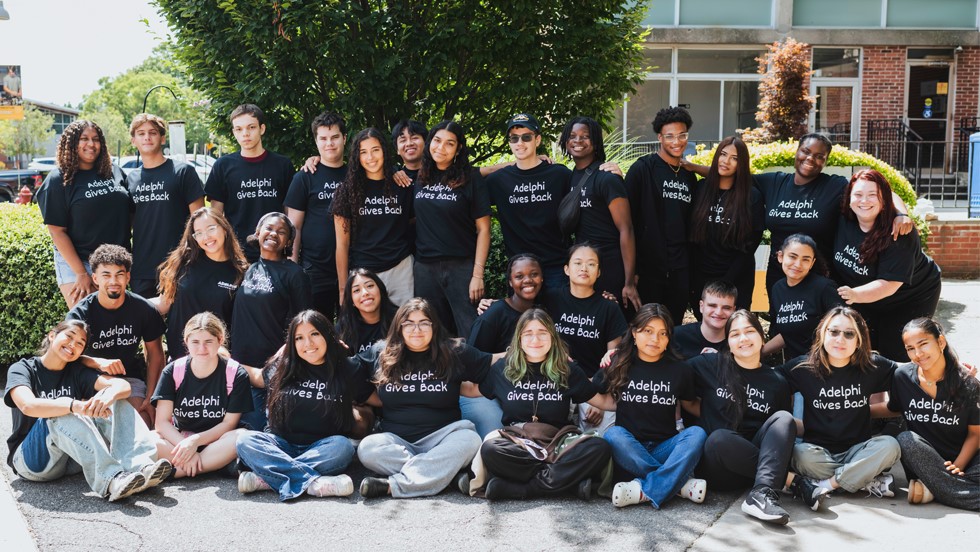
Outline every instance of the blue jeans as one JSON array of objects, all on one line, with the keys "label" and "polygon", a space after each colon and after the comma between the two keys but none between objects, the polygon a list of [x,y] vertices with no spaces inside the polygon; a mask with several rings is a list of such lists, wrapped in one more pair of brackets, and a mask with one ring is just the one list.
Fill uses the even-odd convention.
[{"label": "blue jeans", "polygon": [[503,427],[502,420],[503,412],[500,404],[498,400],[492,400],[484,397],[472,398],[460,396],[459,405],[461,410],[462,418],[473,423],[476,431],[482,439],[492,431],[499,429]]},{"label": "blue jeans", "polygon": [[706,432],[700,427],[696,426],[685,429],[678,434],[662,442],[640,442],[627,430],[618,425],[608,429],[603,437],[611,444],[613,461],[639,480],[643,492],[651,501],[653,507],[659,509],[667,500],[676,495],[692,474],[701,457],[704,444],[707,438]]},{"label": "blue jeans", "polygon": [[273,434],[250,431],[243,431],[236,442],[239,459],[247,465],[273,489],[278,491],[281,502],[303,495],[309,485],[320,475],[339,475],[349,466],[355,453],[355,448],[348,438],[340,435],[330,436],[308,445],[299,445],[291,443]]},{"label": "blue jeans", "polygon": [[124,399],[113,402],[111,418],[93,418],[76,414],[68,414],[52,418],[38,419],[25,440],[14,453],[13,464],[18,475],[30,481],[51,481],[72,473],[77,473],[80,467],[90,488],[101,496],[106,496],[110,480],[123,471],[135,471],[157,459],[155,439],[135,409]]},{"label": "blue jeans", "polygon": [[546,267],[541,268],[544,282],[544,289],[547,289],[557,291],[569,286],[569,278],[564,272],[564,268],[563,264],[558,266]]},{"label": "blue jeans", "polygon": [[267,423],[267,412],[266,408],[267,390],[259,388],[251,387],[251,392],[253,403],[253,411],[242,414],[239,423],[247,429],[261,432],[265,430]]}]

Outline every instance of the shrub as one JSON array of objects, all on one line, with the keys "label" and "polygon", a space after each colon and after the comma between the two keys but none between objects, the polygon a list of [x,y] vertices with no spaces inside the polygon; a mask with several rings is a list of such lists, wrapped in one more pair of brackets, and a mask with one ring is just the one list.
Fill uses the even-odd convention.
[{"label": "shrub", "polygon": [[797,139],[806,133],[808,116],[816,100],[807,93],[808,79],[811,73],[808,45],[787,37],[783,42],[776,42],[768,46],[768,52],[757,59],[759,64],[758,73],[763,75],[759,87],[759,101],[756,119],[760,127],[746,132],[743,136],[747,141],[770,142],[780,140]]},{"label": "shrub", "polygon": [[52,253],[52,242],[36,205],[21,206],[12,204],[0,204],[0,275],[4,275],[0,290],[0,362],[5,366],[25,356],[30,356],[40,343],[45,331],[63,319],[67,310],[55,280]]}]

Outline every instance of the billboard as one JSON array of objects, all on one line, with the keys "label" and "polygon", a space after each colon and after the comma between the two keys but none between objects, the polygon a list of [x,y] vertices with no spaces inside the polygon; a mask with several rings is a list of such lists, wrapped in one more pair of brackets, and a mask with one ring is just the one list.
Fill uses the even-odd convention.
[{"label": "billboard", "polygon": [[23,92],[21,76],[21,66],[17,65],[0,64],[0,72],[2,72],[2,78],[0,78],[0,120],[22,120],[24,116],[23,109]]}]

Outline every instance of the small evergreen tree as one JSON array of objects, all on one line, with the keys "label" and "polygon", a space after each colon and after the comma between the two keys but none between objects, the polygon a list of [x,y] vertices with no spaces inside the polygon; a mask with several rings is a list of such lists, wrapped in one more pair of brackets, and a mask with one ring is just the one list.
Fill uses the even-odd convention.
[{"label": "small evergreen tree", "polygon": [[759,66],[758,72],[763,75],[759,88],[759,101],[756,117],[760,127],[743,132],[743,139],[766,143],[775,141],[797,139],[806,134],[808,117],[816,98],[808,94],[808,79],[811,74],[808,44],[799,42],[792,38],[788,38],[781,42],[776,42],[768,46],[768,52],[757,59]]}]

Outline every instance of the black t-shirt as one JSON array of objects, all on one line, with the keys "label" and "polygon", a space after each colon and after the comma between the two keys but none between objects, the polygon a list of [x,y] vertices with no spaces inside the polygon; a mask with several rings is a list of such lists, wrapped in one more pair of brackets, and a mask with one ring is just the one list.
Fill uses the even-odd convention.
[{"label": "black t-shirt", "polygon": [[98,300],[98,292],[94,292],[80,301],[75,306],[66,316],[66,320],[80,320],[86,322],[90,328],[88,339],[84,354],[96,357],[111,359],[120,359],[126,370],[125,376],[145,381],[146,377],[146,366],[144,357],[140,353],[140,343],[157,340],[164,334],[166,327],[162,317],[152,303],[137,294],[126,292],[124,302],[118,309],[110,310],[103,307]]},{"label": "black t-shirt", "polygon": [[305,212],[302,230],[300,260],[302,266],[311,277],[314,289],[321,290],[337,285],[338,281],[336,271],[335,255],[336,247],[335,228],[331,208],[332,200],[337,189],[346,177],[346,166],[336,167],[329,167],[320,163],[315,173],[300,171],[295,174],[285,197],[284,207]]},{"label": "black t-shirt", "polygon": [[475,255],[477,234],[475,220],[491,214],[487,189],[478,169],[473,169],[465,185],[453,189],[444,183],[444,171],[434,171],[431,177],[431,184],[424,185],[416,179],[414,185],[414,209],[416,220],[416,253],[418,260],[429,262],[449,259],[470,258]]},{"label": "black t-shirt", "polygon": [[176,387],[173,372],[175,362],[169,363],[163,370],[156,388],[151,398],[155,407],[158,400],[165,400],[173,402],[173,419],[175,427],[180,431],[199,433],[209,430],[222,422],[226,413],[242,413],[251,412],[254,408],[248,376],[244,369],[239,366],[234,377],[231,394],[227,391],[226,361],[219,358],[218,365],[210,375],[202,379],[196,376],[190,366],[190,359],[186,360],[183,379],[179,388]]},{"label": "black t-shirt", "polygon": [[133,170],[127,178],[133,210],[133,255],[132,278],[137,279],[156,279],[158,267],[179,242],[189,215],[188,205],[204,196],[203,184],[192,166],[167,159],[162,165],[148,169],[143,167]]},{"label": "black t-shirt", "polygon": [[263,155],[256,158],[244,158],[239,151],[216,159],[205,186],[205,190],[210,200],[224,203],[224,214],[232,226],[239,242],[245,250],[250,261],[257,259],[259,255],[258,247],[246,243],[246,238],[255,232],[256,225],[263,215],[270,212],[282,212],[286,193],[295,171],[289,158],[267,150]]},{"label": "black t-shirt", "polygon": [[179,279],[173,303],[168,313],[166,338],[169,358],[174,359],[187,355],[187,351],[183,341],[183,330],[188,320],[195,315],[204,312],[211,312],[220,318],[227,326],[231,325],[234,295],[238,285],[236,281],[238,276],[235,267],[231,261],[219,262],[214,261],[202,254],[195,263],[185,268],[182,275]]},{"label": "black t-shirt", "polygon": [[130,203],[125,176],[116,170],[110,178],[100,178],[95,170],[80,170],[76,172],[72,184],[65,186],[60,169],[54,169],[47,177],[37,193],[37,201],[45,225],[65,227],[75,249],[82,261],[87,262],[90,255],[99,245],[112,244],[130,248]]},{"label": "black t-shirt", "polygon": [[596,389],[575,362],[570,362],[568,368],[567,387],[561,387],[541,373],[541,363],[527,363],[527,371],[522,379],[515,384],[508,380],[504,374],[506,358],[500,358],[493,366],[487,379],[480,384],[480,391],[487,398],[500,400],[503,412],[502,421],[504,425],[510,425],[535,421],[532,417],[537,416],[537,421],[560,427],[568,425],[571,402],[584,403],[596,396]]},{"label": "black t-shirt", "polygon": [[[692,254],[701,277],[707,280],[721,279],[730,282],[738,282],[745,274],[754,271],[754,253],[761,240],[765,222],[763,201],[760,191],[753,187],[750,191],[750,200],[751,232],[743,243],[736,246],[726,245],[721,242],[722,236],[731,224],[733,213],[725,213],[724,200],[731,190],[722,190],[717,195],[715,204],[712,208],[706,221],[692,221],[693,224],[707,224],[706,242],[692,245]],[[698,195],[715,191],[705,186],[698,191]]]},{"label": "black t-shirt", "polygon": [[875,367],[868,373],[861,372],[855,365],[832,369],[829,376],[821,378],[805,367],[797,367],[806,357],[798,357],[777,368],[786,378],[792,388],[802,394],[804,402],[804,441],[823,447],[834,453],[840,453],[855,445],[871,438],[872,432],[869,400],[872,394],[889,390],[897,363],[875,354],[871,357]]},{"label": "black t-shirt", "polygon": [[688,363],[693,369],[697,394],[702,398],[701,402],[699,423],[709,434],[718,429],[735,429],[748,440],[754,439],[756,433],[771,416],[781,410],[792,412],[792,394],[788,383],[782,373],[764,365],[757,369],[746,369],[735,364],[736,369],[745,383],[746,403],[743,412],[741,423],[736,428],[733,395],[720,383],[719,372],[719,354],[707,354],[690,359]]},{"label": "black t-shirt", "polygon": [[[409,255],[414,241],[411,234],[410,221],[413,217],[413,187],[401,187],[390,183],[390,195],[386,195],[384,189],[385,185],[383,180],[367,180],[364,191],[364,201],[360,207],[356,227],[349,243],[349,268],[365,268],[378,273],[388,270],[394,267]],[[334,215],[349,217],[347,213],[339,212],[334,204]]]},{"label": "black t-shirt", "polygon": [[606,299],[597,292],[587,298],[581,299],[573,296],[567,287],[560,290],[544,290],[541,296],[542,303],[554,320],[556,330],[568,346],[569,354],[589,378],[599,369],[599,362],[608,349],[608,342],[623,336],[627,329],[626,321],[617,303]]},{"label": "black t-shirt", "polygon": [[100,375],[94,370],[87,368],[78,361],[68,363],[62,371],[52,371],[43,366],[40,356],[14,362],[8,369],[4,399],[5,404],[12,409],[12,432],[7,441],[8,449],[7,463],[13,468],[12,458],[17,448],[24,441],[37,419],[23,414],[16,406],[10,393],[15,387],[22,386],[30,388],[35,397],[52,399],[62,397],[71,397],[77,400],[86,400],[96,394],[95,383]]},{"label": "black t-shirt", "polygon": [[638,272],[646,274],[655,274],[670,270],[682,269],[689,267],[688,237],[691,214],[692,198],[698,187],[697,178],[694,173],[682,168],[677,172],[655,152],[640,158],[632,165],[627,173],[625,182],[629,197],[636,242]]},{"label": "black t-shirt", "polygon": [[712,342],[706,339],[700,330],[701,322],[693,322],[691,323],[674,327],[673,337],[671,341],[671,346],[680,353],[684,359],[690,359],[702,354],[704,348],[709,347],[715,349],[718,353],[728,349],[727,339],[723,339],[718,342]]},{"label": "black t-shirt", "polygon": [[[358,317],[355,323],[357,334],[357,338],[356,342],[346,343],[349,349],[350,356],[356,355],[370,349],[372,345],[386,337],[386,331],[381,322],[370,324]],[[336,331],[340,332],[339,323]]]},{"label": "black t-shirt", "polygon": [[856,221],[850,221],[841,216],[833,249],[833,262],[841,284],[853,287],[857,287],[878,279],[901,282],[902,286],[892,295],[862,307],[873,309],[892,307],[917,303],[932,296],[942,283],[939,268],[922,250],[917,230],[913,228],[911,233],[899,237],[897,241],[888,240],[888,247],[878,255],[875,264],[864,264],[859,255],[859,249],[866,236]]},{"label": "black t-shirt", "polygon": [[[393,433],[410,442],[414,442],[462,418],[459,406],[460,384],[464,381],[479,383],[485,380],[490,369],[491,356],[459,342],[452,347],[455,357],[455,364],[452,377],[447,381],[438,379],[429,365],[431,352],[427,351],[417,353],[406,350],[404,359],[412,368],[410,374],[399,381],[379,385],[377,390],[383,406],[381,425],[382,431]],[[383,347],[376,346],[358,357],[369,366],[377,366],[377,357]]]},{"label": "black t-shirt", "polygon": [[518,320],[522,313],[514,309],[503,299],[495,302],[481,315],[476,318],[473,325],[467,343],[479,350],[490,353],[497,353],[504,352],[511,343]]},{"label": "black t-shirt", "polygon": [[[959,456],[968,433],[968,426],[980,425],[980,406],[977,401],[975,381],[973,399],[962,401],[957,408],[950,399],[948,381],[944,379],[936,382],[936,398],[931,398],[918,384],[918,367],[912,363],[904,363],[896,369],[892,382],[888,405],[889,410],[903,414],[910,430],[920,435],[934,447],[943,459],[953,461]],[[959,392],[966,393],[965,389]]]},{"label": "black t-shirt", "polygon": [[334,389],[319,366],[308,366],[308,375],[285,386],[281,391],[281,406],[287,414],[284,421],[280,421],[274,416],[270,418],[269,431],[291,443],[299,445],[307,445],[329,436],[347,434],[353,428],[341,426],[336,416],[335,408],[350,408],[350,402],[364,403],[376,389],[370,380],[370,372],[356,360],[344,358],[337,368],[344,381],[344,389]]},{"label": "black t-shirt", "polygon": [[812,272],[795,286],[790,287],[785,278],[776,282],[769,293],[770,315],[771,319],[770,336],[783,335],[785,358],[791,358],[808,353],[814,337],[814,333],[823,315],[835,306],[844,304],[837,291],[837,284],[828,278]]},{"label": "black t-shirt", "polygon": [[755,175],[753,180],[762,192],[765,205],[765,227],[770,230],[772,247],[770,257],[775,260],[776,254],[786,237],[795,233],[803,233],[813,238],[825,259],[829,259],[840,213],[842,194],[849,181],[842,176],[823,173],[806,185],[796,185],[793,173],[774,172]]},{"label": "black t-shirt", "polygon": [[[575,241],[579,243],[587,241],[598,247],[602,253],[612,253],[616,254],[620,252],[619,233],[608,206],[615,200],[621,198],[628,199],[625,184],[622,177],[612,173],[596,169],[595,176],[582,189],[580,196],[580,208],[579,223],[575,233]],[[572,173],[570,189],[574,189],[585,175],[585,169],[577,170]]]},{"label": "black t-shirt", "polygon": [[503,168],[486,177],[486,184],[491,202],[497,207],[497,216],[501,225],[506,253],[510,257],[520,253],[532,253],[538,256],[545,267],[561,266],[566,257],[566,236],[562,235],[558,220],[558,207],[569,187],[571,171],[562,165],[543,162],[530,169],[522,170],[513,165]]},{"label": "black t-shirt", "polygon": [[[629,369],[628,380],[617,401],[616,424],[630,432],[639,442],[658,442],[663,441],[677,434],[675,414],[679,400],[691,401],[697,398],[692,369],[684,362],[665,359],[651,363],[637,359]],[[606,370],[601,370],[592,378],[600,392],[608,391],[607,374]]]},{"label": "black t-shirt", "polygon": [[296,314],[311,307],[312,303],[310,277],[292,260],[270,261],[261,258],[249,267],[235,296],[231,328],[231,357],[251,367],[261,367],[284,344],[287,326]]}]

